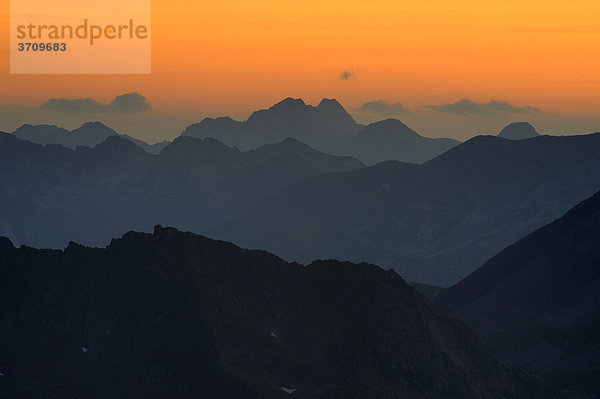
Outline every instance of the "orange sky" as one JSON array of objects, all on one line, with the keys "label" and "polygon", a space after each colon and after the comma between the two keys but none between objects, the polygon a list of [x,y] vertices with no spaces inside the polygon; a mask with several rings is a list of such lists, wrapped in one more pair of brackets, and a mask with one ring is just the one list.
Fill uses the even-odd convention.
[{"label": "orange sky", "polygon": [[[351,109],[369,100],[380,99],[402,103],[411,108],[432,104],[443,104],[467,97],[475,101],[504,100],[516,105],[529,105],[553,112],[574,115],[594,115],[600,104],[600,2],[579,0],[562,1],[466,0],[441,1],[421,0],[343,0],[252,0],[193,1],[185,0],[152,0],[152,73],[148,75],[10,75],[8,55],[8,0],[1,0],[0,30],[0,105],[38,105],[52,97],[91,97],[107,103],[118,94],[137,91],[149,98],[156,112],[173,113],[219,113],[244,114],[252,110],[268,106],[285,97],[301,97],[314,104],[322,97],[335,97]],[[353,71],[357,79],[341,80],[339,76],[343,70]]]}]

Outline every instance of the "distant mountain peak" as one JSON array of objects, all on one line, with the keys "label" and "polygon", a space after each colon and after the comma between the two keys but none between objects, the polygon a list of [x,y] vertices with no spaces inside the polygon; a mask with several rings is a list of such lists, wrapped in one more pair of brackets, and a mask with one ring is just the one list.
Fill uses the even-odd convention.
[{"label": "distant mountain peak", "polygon": [[299,109],[306,109],[306,103],[300,98],[296,99],[289,97],[275,104],[269,108],[269,110],[278,111],[284,110]]},{"label": "distant mountain peak", "polygon": [[213,118],[211,117],[207,117],[205,118],[201,121],[192,125],[202,125],[206,124],[225,123],[233,122],[240,123],[227,116],[222,116],[220,117]]},{"label": "distant mountain peak", "polygon": [[530,138],[540,136],[540,135],[530,123],[526,122],[516,122],[510,124],[503,128],[501,132],[498,135],[498,137],[511,140],[517,140]]},{"label": "distant mountain peak", "polygon": [[[35,125],[24,123],[26,124],[23,124],[15,130],[15,132],[20,131],[18,130],[33,128],[34,126]],[[49,126],[54,126],[52,125],[46,125]]]},{"label": "distant mountain peak", "polygon": [[71,131],[72,134],[81,134],[94,136],[98,138],[103,138],[114,135],[119,135],[116,131],[98,121],[84,122],[80,127]]},{"label": "distant mountain peak", "polygon": [[35,130],[33,129],[38,130],[38,129],[43,132],[45,131],[41,129],[46,129],[48,130],[66,132],[68,133],[69,131],[61,127],[55,125],[49,124],[41,124],[35,125],[27,124],[23,124],[12,133],[18,137],[18,133],[24,131]]},{"label": "distant mountain peak", "polygon": [[372,133],[383,134],[399,134],[408,138],[422,138],[419,134],[398,119],[391,118],[380,121],[372,123],[366,126],[360,134],[363,135],[368,135]]},{"label": "distant mountain peak", "polygon": [[24,124],[13,132],[13,136],[22,140],[25,140],[43,145],[52,144],[59,144],[64,145],[70,139],[71,135],[69,131],[63,128],[54,125],[46,124],[34,125],[28,124]]},{"label": "distant mountain peak", "polygon": [[102,142],[97,145],[93,148],[96,151],[114,154],[118,155],[122,155],[125,153],[133,154],[138,153],[142,153],[147,154],[144,150],[130,140],[126,138],[122,137],[118,135],[111,135]]},{"label": "distant mountain peak", "polygon": [[89,122],[85,122],[79,127],[81,128],[85,127],[90,128],[92,127],[97,128],[109,128],[101,122],[99,121],[87,121]]},{"label": "distant mountain peak", "polygon": [[318,105],[317,108],[333,108],[345,110],[341,104],[335,99],[331,99],[323,98]]},{"label": "distant mountain peak", "polygon": [[400,128],[408,129],[412,131],[408,126],[401,121],[397,119],[392,118],[388,118],[388,119],[383,120],[372,123],[369,126],[387,127]]},{"label": "distant mountain peak", "polygon": [[24,124],[13,132],[14,137],[43,145],[55,144],[74,149],[80,146],[93,148],[106,140],[109,136],[120,136],[133,142],[141,148],[150,153],[157,153],[166,143],[150,145],[143,141],[127,135],[122,135],[111,128],[98,121],[90,121],[84,123],[79,127],[70,131],[63,128],[52,125],[35,125]]},{"label": "distant mountain peak", "polygon": [[322,120],[323,123],[332,125],[328,127],[332,129],[334,128],[341,129],[344,133],[350,133],[358,126],[352,117],[336,99],[322,99],[318,106],[313,108],[316,116]]}]

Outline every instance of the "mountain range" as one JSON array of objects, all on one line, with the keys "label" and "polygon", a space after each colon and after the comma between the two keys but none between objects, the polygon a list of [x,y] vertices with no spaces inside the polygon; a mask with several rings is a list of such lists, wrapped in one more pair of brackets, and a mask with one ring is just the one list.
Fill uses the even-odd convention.
[{"label": "mountain range", "polygon": [[500,359],[508,363],[525,367],[562,388],[586,392],[600,398],[600,192],[575,207],[557,220],[543,227],[503,250],[466,278],[438,295],[436,303],[471,325],[483,338]]},{"label": "mountain range", "polygon": [[478,136],[421,165],[391,161],[353,171],[315,176],[301,181],[281,190],[235,221],[209,231],[210,235],[250,248],[264,248],[286,259],[306,262],[321,258],[333,258],[354,261],[365,261],[393,268],[409,281],[448,286],[460,280],[508,245],[557,218],[580,201],[592,195],[600,186],[600,133],[591,135],[558,137],[544,136],[523,140],[508,140],[491,136]]},{"label": "mountain range", "polygon": [[157,155],[149,154],[130,141],[118,136],[110,136],[94,148],[80,146],[73,150],[59,145],[41,145],[17,139],[13,134],[0,133],[0,179],[2,183],[0,194],[0,234],[10,237],[15,243],[57,248],[63,247],[72,239],[91,245],[105,245],[111,238],[129,229],[148,230],[158,222],[198,231],[229,220],[251,207],[263,198],[292,183],[313,175],[363,168],[363,164],[356,159],[323,154],[293,139],[244,152],[227,146],[213,139],[177,138]]},{"label": "mountain range", "polygon": [[236,121],[228,117],[208,118],[185,129],[182,135],[200,138],[213,137],[228,145],[243,149],[251,149],[262,145],[280,141],[288,137],[292,137],[320,151],[332,154],[352,156],[369,165],[388,160],[398,160],[407,162],[420,163],[427,161],[460,143],[456,140],[444,138],[427,138],[421,136],[401,122],[395,119],[389,119],[365,126],[357,123],[335,99],[323,99],[316,107],[305,104],[304,100],[288,98],[267,109],[256,111],[244,122]]},{"label": "mountain range", "polygon": [[57,145],[42,146],[18,139],[13,135],[0,134],[0,175],[5,189],[0,194],[0,232],[19,244],[59,248],[74,239],[86,245],[103,245],[112,237],[130,229],[148,231],[157,222],[231,241],[246,247],[267,249],[286,259],[308,263],[315,259],[328,258],[369,262],[395,268],[407,280],[447,287],[463,278],[503,248],[553,220],[600,187],[600,135],[553,137],[547,135],[518,141],[480,135],[421,165],[391,161],[364,168],[364,164],[354,158],[326,155],[292,138],[244,152],[211,138],[203,139],[181,136],[154,156],[122,137],[112,135],[94,148],[80,146],[73,150]]},{"label": "mountain range", "polygon": [[68,148],[74,149],[78,146],[94,147],[104,141],[111,136],[119,136],[133,142],[147,152],[155,154],[159,153],[169,142],[165,141],[150,145],[143,141],[127,135],[120,134],[99,122],[86,122],[80,127],[71,131],[63,128],[52,125],[35,125],[24,124],[13,132],[14,136],[20,139],[25,140],[44,145],[51,144],[59,144]]},{"label": "mountain range", "polygon": [[[263,145],[277,143],[289,138],[294,138],[322,152],[338,155],[355,157],[369,166],[383,161],[394,160],[412,163],[422,163],[432,159],[460,143],[456,140],[447,138],[431,138],[423,137],[397,119],[386,119],[365,126],[356,122],[336,99],[323,99],[316,107],[307,104],[301,99],[288,98],[267,109],[256,111],[244,122],[234,120],[229,117],[208,118],[187,127],[181,135],[199,138],[214,138],[230,146],[245,150],[254,149]],[[52,125],[34,125],[24,124],[13,132],[16,137],[43,145],[50,144],[59,144],[72,149],[81,146],[94,147],[110,136],[118,135],[131,141],[149,153],[157,154],[170,143],[166,141],[150,145],[143,141],[124,134],[120,134],[99,122],[87,122],[80,127],[71,131]],[[540,136],[532,125],[526,122],[509,123],[497,136],[513,140]]]},{"label": "mountain range", "polygon": [[390,398],[439,399],[486,398],[542,399],[565,398],[569,396],[543,384],[530,374],[499,364],[465,324],[436,309],[393,271],[385,271],[373,265],[320,261],[305,267],[284,261],[266,252],[243,250],[231,244],[156,226],[152,234],[130,232],[103,248],[87,248],[71,242],[65,250],[40,250],[23,246],[17,249],[7,238],[0,238],[0,396],[15,398],[48,397],[73,398],[127,397],[274,398]]}]

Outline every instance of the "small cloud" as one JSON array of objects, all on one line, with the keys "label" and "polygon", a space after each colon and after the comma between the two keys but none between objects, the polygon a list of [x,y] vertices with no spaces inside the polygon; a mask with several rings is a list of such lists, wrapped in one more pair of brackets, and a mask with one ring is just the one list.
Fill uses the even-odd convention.
[{"label": "small cloud", "polygon": [[340,79],[345,80],[356,79],[356,77],[354,72],[348,70],[344,70],[339,76]]},{"label": "small cloud", "polygon": [[91,98],[66,99],[54,98],[50,99],[41,105],[40,109],[63,112],[76,112],[99,113],[135,113],[145,111],[151,111],[152,107],[145,97],[139,93],[134,92],[117,96],[110,104],[103,104]]},{"label": "small cloud", "polygon": [[133,92],[117,96],[111,103],[108,107],[115,109],[115,112],[136,112],[147,111],[152,110],[150,103],[147,101],[146,97],[137,92]]},{"label": "small cloud", "polygon": [[492,100],[487,103],[477,103],[468,99],[463,99],[451,104],[439,105],[432,105],[423,107],[439,112],[444,112],[459,115],[492,115],[525,114],[543,113],[539,108],[528,106],[521,107],[512,105],[505,101]]},{"label": "small cloud", "polygon": [[404,107],[401,102],[394,103],[390,103],[384,100],[375,100],[366,102],[360,106],[357,110],[361,111],[388,117],[409,114],[410,110]]}]

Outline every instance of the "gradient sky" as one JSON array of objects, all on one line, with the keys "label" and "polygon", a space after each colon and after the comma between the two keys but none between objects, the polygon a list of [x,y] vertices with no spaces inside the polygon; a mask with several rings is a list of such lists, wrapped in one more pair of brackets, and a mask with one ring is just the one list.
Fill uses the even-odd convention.
[{"label": "gradient sky", "polygon": [[[8,0],[1,0],[0,31],[0,107],[37,107],[50,98],[92,97],[107,104],[118,94],[137,91],[149,98],[156,114],[196,119],[227,114],[244,120],[252,110],[267,107],[286,97],[300,97],[313,104],[324,97],[336,98],[350,110],[358,108],[363,102],[381,99],[402,104],[419,114],[423,106],[453,103],[464,98],[484,103],[494,99],[506,101],[513,105],[538,107],[550,118],[595,119],[600,105],[600,3],[596,0],[545,1],[475,0],[434,1],[426,0],[383,1],[271,0],[205,2],[182,0],[152,0],[152,74],[145,75],[10,75],[8,55]],[[352,73],[349,79],[340,78],[344,70]]]}]

